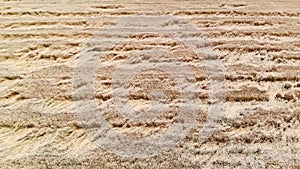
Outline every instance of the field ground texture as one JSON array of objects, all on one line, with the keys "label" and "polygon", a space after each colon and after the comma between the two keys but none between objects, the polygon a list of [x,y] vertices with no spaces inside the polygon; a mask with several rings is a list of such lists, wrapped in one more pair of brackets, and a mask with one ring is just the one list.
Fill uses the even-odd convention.
[{"label": "field ground texture", "polygon": [[[168,1],[116,0],[97,1],[87,0],[62,1],[24,0],[0,0],[0,168],[7,168],[171,168],[300,168],[300,0],[248,1],[236,0],[224,1],[214,1],[172,0]],[[116,113],[110,106],[113,99],[110,94],[112,65],[124,60],[131,51],[155,45],[172,50],[185,62],[194,64],[193,73],[200,90],[199,97],[202,101],[202,111],[197,114],[196,123],[182,142],[170,150],[146,159],[127,159],[111,153],[94,144],[78,120],[74,107],[72,80],[76,63],[87,42],[104,26],[117,24],[118,18],[137,15],[155,16],[164,15],[173,16],[196,25],[204,38],[209,42],[223,64],[226,88],[225,111],[217,121],[214,132],[204,143],[199,143],[199,134],[206,120],[210,103],[210,83],[203,63],[185,55],[185,49],[180,44],[164,42],[164,38],[151,36],[146,34],[132,37],[133,41],[143,39],[144,44],[133,43],[129,45],[122,44],[103,60],[105,69],[98,69],[96,98],[100,105],[106,106],[103,115],[115,131],[137,139],[162,131],[174,121],[176,114],[169,113],[159,121],[150,124],[130,123]],[[140,105],[141,100],[146,100],[144,92],[131,96],[131,101]],[[143,83],[143,77],[137,76],[134,83]],[[151,77],[152,73],[148,72],[147,76]]]}]

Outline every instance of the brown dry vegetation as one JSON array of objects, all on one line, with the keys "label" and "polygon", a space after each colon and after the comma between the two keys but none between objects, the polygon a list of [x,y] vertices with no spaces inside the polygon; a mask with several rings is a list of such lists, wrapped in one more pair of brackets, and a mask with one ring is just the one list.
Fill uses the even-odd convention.
[{"label": "brown dry vegetation", "polygon": [[[0,168],[7,168],[212,168],[300,168],[300,0],[248,1],[237,0],[227,1],[187,1],[172,0],[167,2],[155,0],[151,1],[115,0],[110,1],[78,0],[73,1],[9,0],[0,0]],[[104,60],[112,64],[128,58],[128,52],[135,50],[144,50],[149,47],[161,46],[171,50],[184,62],[192,63],[191,68],[200,90],[199,97],[203,103],[203,110],[197,114],[195,125],[184,140],[172,150],[147,159],[127,159],[110,153],[96,146],[88,136],[77,118],[74,108],[72,94],[72,79],[76,62],[87,41],[103,26],[116,24],[117,18],[133,15],[172,15],[197,25],[203,37],[209,41],[225,66],[226,94],[225,112],[218,120],[213,133],[204,143],[199,144],[199,134],[207,117],[208,109],[210,105],[210,88],[209,75],[201,60],[194,64],[196,56],[177,42],[164,42],[162,37],[152,34],[133,35],[131,44],[118,44]],[[176,120],[177,114],[176,106],[171,108],[152,123],[134,123],[119,115],[112,105],[112,97],[110,91],[113,66],[108,64],[104,69],[98,69],[96,98],[99,104],[104,105],[103,115],[115,131],[137,139],[161,132]],[[132,82],[130,100],[138,106],[149,102],[148,82],[146,77],[151,79],[154,74],[147,72],[141,77],[137,76]],[[167,81],[160,81],[151,83],[167,90],[166,94],[171,102],[179,97],[174,88],[167,88],[175,84],[170,77]],[[146,39],[162,38],[161,42],[147,42]],[[138,40],[144,40],[145,44],[133,42]],[[138,91],[137,86],[144,89]]]}]

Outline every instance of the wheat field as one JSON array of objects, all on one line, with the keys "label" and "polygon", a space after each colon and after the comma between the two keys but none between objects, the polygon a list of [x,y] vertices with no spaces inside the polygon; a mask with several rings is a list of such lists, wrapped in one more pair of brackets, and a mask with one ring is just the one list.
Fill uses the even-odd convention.
[{"label": "wheat field", "polygon": [[[296,168],[300,168],[300,1],[296,0],[249,1],[237,0],[224,1],[194,0],[147,1],[139,0],[48,0],[0,0],[0,168],[148,168]],[[178,103],[180,99],[175,80],[168,73],[150,70],[139,73],[131,79],[130,85],[126,87],[129,91],[130,100],[134,108],[143,109],[152,104],[150,88],[156,87],[160,90],[165,90],[166,101],[173,106],[152,122],[134,122],[121,115],[114,104],[113,81],[116,65],[129,60],[142,63],[140,55],[155,62],[167,56],[169,52],[147,53],[150,49],[160,49],[171,52],[176,55],[178,60],[187,65],[193,78],[190,82],[196,85],[198,92],[194,95],[201,103],[199,110],[195,114],[195,121],[186,135],[173,148],[147,158],[130,158],[121,156],[99,146],[89,134],[94,132],[101,124],[84,124],[74,103],[78,101],[74,96],[74,90],[79,90],[81,84],[73,81],[80,59],[87,57],[85,51],[100,52],[105,49],[109,53],[100,59],[101,67],[96,68],[94,97],[100,108],[100,113],[112,130],[134,140],[142,139],[166,131],[179,117]],[[226,88],[222,96],[224,101],[222,113],[212,117],[210,108],[213,104],[211,75],[204,61],[213,56],[203,52],[201,56],[182,43],[158,33],[148,33],[135,28],[135,24],[153,29],[172,29],[184,31],[183,27],[187,24],[195,26],[198,32],[190,32],[186,38],[202,40],[203,51],[212,50],[222,69],[223,84]],[[204,140],[200,140],[203,128],[210,117],[214,118],[211,132]],[[115,46],[106,48],[113,36],[117,38],[126,37],[126,42],[117,42]],[[157,18],[152,22],[145,19],[138,20],[140,16],[147,18]],[[166,25],[156,23],[164,23],[163,18],[177,18],[166,21]],[[128,36],[124,31],[128,28],[133,28]],[[129,19],[122,23],[122,18]],[[90,116],[88,120],[96,118]]]}]

